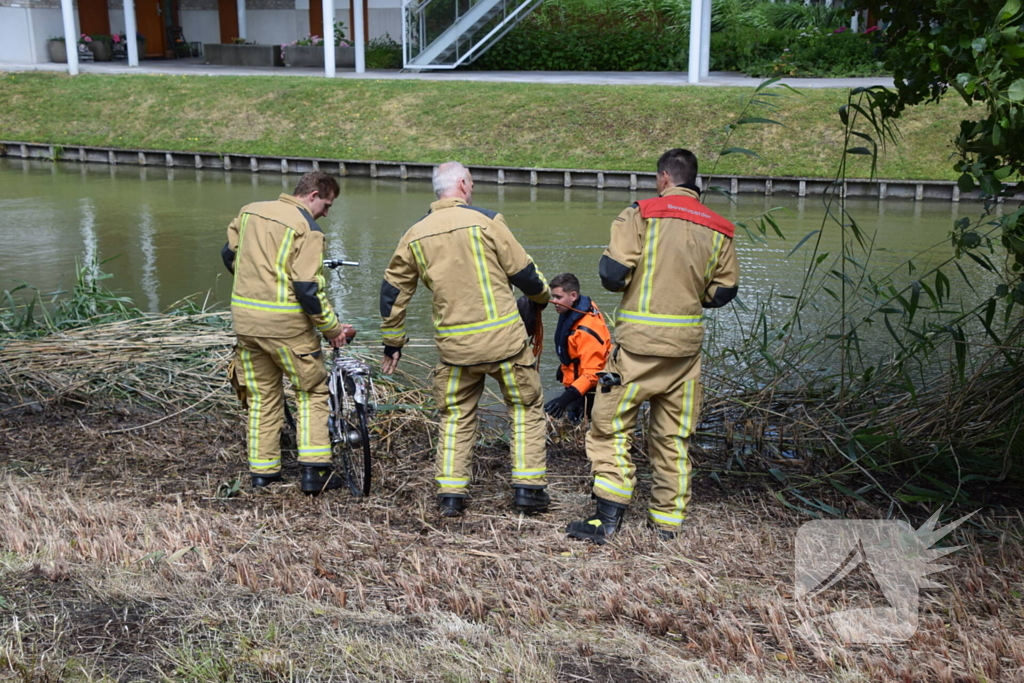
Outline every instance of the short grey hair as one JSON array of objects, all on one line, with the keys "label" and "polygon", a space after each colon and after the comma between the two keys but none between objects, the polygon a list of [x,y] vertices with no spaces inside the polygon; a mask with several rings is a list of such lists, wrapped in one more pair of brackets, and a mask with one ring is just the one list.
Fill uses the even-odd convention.
[{"label": "short grey hair", "polygon": [[436,196],[440,198],[444,195],[450,193],[457,185],[462,180],[468,180],[470,177],[470,172],[468,168],[462,164],[456,161],[450,161],[442,164],[436,167],[433,172],[433,188]]}]

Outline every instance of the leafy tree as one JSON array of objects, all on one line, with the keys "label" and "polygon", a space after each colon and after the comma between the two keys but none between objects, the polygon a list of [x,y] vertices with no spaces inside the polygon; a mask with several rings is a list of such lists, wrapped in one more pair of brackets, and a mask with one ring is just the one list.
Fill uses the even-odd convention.
[{"label": "leafy tree", "polygon": [[[877,100],[882,115],[897,119],[906,107],[939,99],[951,88],[968,103],[981,109],[973,119],[964,120],[954,141],[960,155],[953,168],[961,173],[959,185],[962,192],[979,188],[987,197],[1009,196],[1024,170],[1024,15],[1021,0],[921,0],[912,3],[887,0],[852,0],[853,8],[866,9],[883,24],[891,48],[887,53],[887,64],[895,79],[895,89]],[[1006,284],[1001,285],[998,294],[1024,305],[1024,211],[1020,210],[1003,218],[1001,241],[1009,253]],[[953,237],[959,249],[968,253],[984,244],[984,239],[968,221],[962,221]]]}]

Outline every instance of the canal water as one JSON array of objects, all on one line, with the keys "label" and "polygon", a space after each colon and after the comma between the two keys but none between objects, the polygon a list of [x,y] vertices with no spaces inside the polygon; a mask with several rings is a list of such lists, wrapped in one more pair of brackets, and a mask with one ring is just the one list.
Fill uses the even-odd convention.
[{"label": "canal water", "polygon": [[[0,159],[0,291],[28,281],[44,294],[73,285],[76,263],[103,262],[101,269],[111,275],[104,286],[132,297],[140,309],[157,312],[192,294],[223,307],[230,294],[230,279],[219,258],[227,225],[242,205],[292,191],[297,176]],[[358,325],[363,340],[379,338],[378,287],[390,256],[402,233],[425,213],[433,198],[429,182],[346,177],[329,216],[320,221],[328,241],[327,257],[360,261],[359,268],[344,268],[341,279],[331,278],[330,297],[341,319]],[[585,291],[610,315],[618,297],[601,289],[596,266],[607,241],[611,222],[622,208],[652,193],[623,190],[476,185],[474,204],[500,211],[547,278],[568,270],[577,274]],[[725,313],[718,330],[743,330],[758,301],[786,307],[798,290],[816,237],[807,240],[795,253],[790,253],[805,236],[821,228],[825,209],[821,198],[738,196],[735,201],[711,194],[708,204],[733,221],[746,221],[772,208],[786,239],[769,234],[766,242],[753,240],[740,228],[736,241],[741,267],[741,306]],[[848,210],[874,245],[869,267],[877,273],[894,271],[893,281],[903,285],[915,276],[901,263],[915,257],[918,273],[951,255],[948,237],[954,219],[979,213],[981,207],[970,203],[849,200]],[[407,328],[411,336],[428,346],[431,333],[428,291],[422,290],[414,299]],[[841,243],[837,224],[828,223],[823,234],[821,249],[835,255]],[[809,316],[833,317],[835,307],[824,302]],[[552,311],[545,316],[549,334],[554,331],[555,317]],[[553,357],[544,361],[547,368],[556,366]]]}]

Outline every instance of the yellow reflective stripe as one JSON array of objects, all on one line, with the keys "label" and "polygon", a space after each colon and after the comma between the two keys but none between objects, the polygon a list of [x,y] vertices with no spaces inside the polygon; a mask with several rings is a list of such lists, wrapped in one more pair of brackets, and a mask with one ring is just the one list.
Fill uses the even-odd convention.
[{"label": "yellow reflective stripe", "polygon": [[297,303],[282,303],[258,300],[237,296],[232,296],[232,305],[257,310],[263,310],[287,312],[296,311],[302,312],[301,306]]},{"label": "yellow reflective stripe", "polygon": [[239,357],[243,370],[244,379],[249,397],[248,446],[248,458],[251,465],[269,467],[277,463],[267,464],[259,464],[259,424],[261,416],[262,398],[255,376],[255,371],[251,358],[251,353],[248,349],[239,348]]},{"label": "yellow reflective stripe", "polygon": [[250,458],[249,463],[250,468],[257,469],[267,469],[278,466],[280,465],[281,461],[280,459],[269,460],[265,461],[254,460]]},{"label": "yellow reflective stripe", "polygon": [[308,392],[301,390],[298,374],[292,361],[289,349],[285,347],[278,347],[278,354],[293,386],[298,406],[297,442],[300,452],[305,447],[309,447],[310,405]]},{"label": "yellow reflective stripe", "polygon": [[506,388],[513,407],[513,439],[514,461],[513,470],[525,470],[526,429],[525,416],[525,407],[523,403],[521,393],[516,382],[512,363],[506,361],[500,365]]},{"label": "yellow reflective stripe", "polygon": [[293,242],[295,233],[291,228],[287,228],[278,251],[276,262],[277,294],[277,303],[283,303],[288,301],[287,286],[290,280],[288,276],[286,268],[288,255]]},{"label": "yellow reflective stripe", "polygon": [[526,470],[522,470],[512,469],[512,478],[537,478],[546,476],[546,469]]},{"label": "yellow reflective stripe", "polygon": [[404,327],[400,327],[398,328],[381,328],[382,335],[386,337],[399,337],[404,336]]},{"label": "yellow reflective stripe", "polygon": [[445,394],[445,404],[448,414],[445,419],[444,430],[443,474],[450,479],[454,469],[454,460],[457,438],[457,430],[460,413],[457,396],[462,369],[460,366],[453,366],[451,372]]},{"label": "yellow reflective stripe", "polygon": [[685,516],[681,514],[669,514],[651,509],[649,509],[648,512],[651,518],[655,521],[674,526],[680,526],[685,518]]},{"label": "yellow reflective stripe", "polygon": [[332,328],[338,324],[338,320],[332,309],[328,309],[328,315],[324,322],[315,326],[317,330],[323,332]]},{"label": "yellow reflective stripe", "polygon": [[647,237],[644,256],[644,275],[641,290],[641,294],[639,307],[641,312],[649,312],[653,286],[653,276],[656,263],[656,256],[657,240],[661,222],[659,217],[648,220]]},{"label": "yellow reflective stripe", "polygon": [[447,326],[436,326],[435,329],[439,336],[456,336],[472,334],[500,329],[516,323],[520,320],[518,310],[513,312],[501,318],[494,319],[490,319],[477,323],[464,324]]},{"label": "yellow reflective stripe", "polygon": [[623,487],[618,486],[607,480],[601,477],[595,477],[594,486],[613,494],[624,497],[628,499],[632,497],[633,489],[627,485]]},{"label": "yellow reflective stripe", "polygon": [[680,316],[655,314],[624,310],[620,309],[617,313],[616,318],[616,323],[627,322],[650,325],[669,327],[694,327],[702,325],[702,316]]},{"label": "yellow reflective stripe", "polygon": [[707,265],[704,276],[704,281],[709,283],[720,258],[722,246],[724,244],[725,236],[717,232],[713,232],[712,254]]},{"label": "yellow reflective stripe", "polygon": [[639,391],[639,385],[633,383],[628,385],[616,409],[612,422],[614,454],[620,471],[621,479],[624,487],[628,487],[630,493],[626,494],[620,493],[620,495],[631,496],[632,486],[629,482],[628,436],[625,432],[623,424],[623,416],[630,409],[633,399]]},{"label": "yellow reflective stripe", "polygon": [[236,256],[234,264],[234,269],[232,287],[232,297],[234,295],[239,269],[239,260],[242,253],[242,245],[245,232],[245,228],[250,215],[251,214],[243,214],[239,227],[239,233],[238,242],[236,246]]},{"label": "yellow reflective stripe", "polygon": [[409,246],[417,263],[420,273],[420,277],[424,280],[424,284],[429,288],[432,289],[432,285],[427,275],[427,261],[423,253],[421,244],[417,241],[410,242]]},{"label": "yellow reflective stripe", "polygon": [[469,482],[469,478],[467,478],[436,477],[434,481],[438,482],[441,486],[448,488],[464,488],[468,486]]},{"label": "yellow reflective stripe", "polygon": [[488,319],[494,319],[497,315],[496,306],[493,294],[489,273],[484,255],[483,244],[479,225],[469,228],[471,246],[474,256],[474,263],[483,300]]},{"label": "yellow reflective stripe", "polygon": [[677,493],[674,502],[674,510],[681,516],[684,511],[685,499],[689,484],[691,467],[688,455],[688,442],[693,430],[693,423],[696,412],[695,408],[696,380],[689,380],[684,383],[684,390],[678,432],[674,438],[678,454],[677,467],[679,471]]}]

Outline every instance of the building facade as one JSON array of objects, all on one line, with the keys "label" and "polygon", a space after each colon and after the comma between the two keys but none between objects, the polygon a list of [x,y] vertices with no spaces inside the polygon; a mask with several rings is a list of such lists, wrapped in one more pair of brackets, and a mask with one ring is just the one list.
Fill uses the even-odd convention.
[{"label": "building facade", "polygon": [[[322,3],[318,0],[134,0],[137,33],[144,38],[144,53],[146,58],[161,58],[173,56],[173,42],[179,38],[187,42],[211,43],[230,42],[237,37],[261,44],[286,44],[312,34],[323,36]],[[49,61],[47,41],[64,35],[60,0],[0,0],[0,62],[41,63]],[[367,40],[388,35],[398,43],[402,34],[401,0],[334,0],[336,19],[344,24],[346,37],[352,39],[353,2],[362,1],[366,20],[364,35]],[[83,33],[90,35],[124,33],[126,24],[123,0],[75,0],[75,37]],[[246,3],[240,13],[237,2]]]}]

